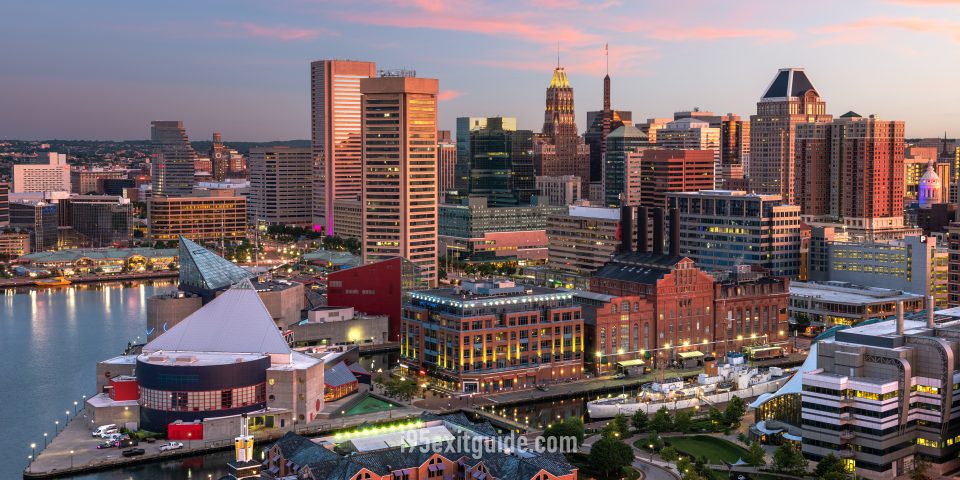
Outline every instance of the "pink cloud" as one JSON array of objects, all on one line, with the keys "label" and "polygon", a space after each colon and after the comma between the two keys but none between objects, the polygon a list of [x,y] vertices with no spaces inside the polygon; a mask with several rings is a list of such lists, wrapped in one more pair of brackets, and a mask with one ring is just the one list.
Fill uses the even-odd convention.
[{"label": "pink cloud", "polygon": [[459,91],[455,90],[444,90],[439,92],[438,97],[437,97],[439,101],[447,101],[452,100],[459,97],[463,95],[463,93]]},{"label": "pink cloud", "polygon": [[[611,75],[623,75],[638,76],[650,74],[649,63],[659,58],[659,53],[652,47],[632,45],[612,45],[610,49]],[[544,49],[538,52],[520,54],[516,52],[509,57],[493,59],[473,59],[464,61],[469,64],[506,69],[538,72],[548,75],[556,64],[555,52]],[[561,57],[561,65],[569,72],[576,74],[602,75],[606,68],[606,61],[602,46],[593,45],[582,48],[568,48],[563,51]]]},{"label": "pink cloud", "polygon": [[948,6],[955,5],[960,5],[960,0],[892,0],[892,3],[907,5],[922,5],[931,6],[944,5]]},{"label": "pink cloud", "polygon": [[380,14],[368,13],[345,13],[340,17],[352,23],[414,29],[429,29],[455,31],[488,35],[513,37],[536,43],[554,44],[559,41],[563,44],[582,44],[600,41],[599,37],[576,28],[558,25],[551,25],[536,19],[527,20],[525,16],[490,17],[484,18],[478,15],[428,14],[404,14],[400,13]]},{"label": "pink cloud", "polygon": [[772,41],[789,39],[795,36],[793,32],[785,30],[761,28],[725,28],[705,27],[701,26],[688,28],[680,27],[655,27],[646,30],[646,36],[652,39],[673,42],[680,42],[694,40],[708,40],[741,39],[749,38]]},{"label": "pink cloud", "polygon": [[316,28],[303,28],[278,25],[274,26],[267,26],[246,22],[240,22],[220,21],[216,24],[223,29],[246,36],[264,38],[283,41],[289,41],[308,40],[325,36],[334,36],[338,35],[337,33],[326,29]]},{"label": "pink cloud", "polygon": [[845,23],[832,25],[815,30],[815,33],[829,35],[817,43],[823,45],[837,43],[856,43],[864,41],[863,35],[887,29],[891,29],[922,33],[946,34],[952,36],[956,42],[960,42],[960,22],[935,19],[913,18],[872,17]]},{"label": "pink cloud", "polygon": [[585,2],[578,0],[533,0],[533,5],[544,8],[559,10],[570,10],[589,11],[604,10],[612,7],[621,5],[622,2],[618,0],[609,0],[601,2]]}]

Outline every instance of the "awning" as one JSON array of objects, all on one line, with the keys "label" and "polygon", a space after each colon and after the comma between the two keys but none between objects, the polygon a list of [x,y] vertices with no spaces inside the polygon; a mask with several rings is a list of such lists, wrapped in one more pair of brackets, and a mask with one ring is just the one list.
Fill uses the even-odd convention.
[{"label": "awning", "polygon": [[679,352],[678,355],[681,358],[685,360],[688,359],[694,359],[704,357],[704,353],[697,351],[692,351],[688,352]]},{"label": "awning", "polygon": [[644,365],[644,361],[641,359],[635,359],[631,360],[618,361],[616,365],[620,365],[622,367],[632,367]]}]

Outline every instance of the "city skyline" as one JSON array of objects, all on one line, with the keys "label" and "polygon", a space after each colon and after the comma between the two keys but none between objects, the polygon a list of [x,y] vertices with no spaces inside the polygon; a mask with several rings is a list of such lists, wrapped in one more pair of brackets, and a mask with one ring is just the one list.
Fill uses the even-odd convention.
[{"label": "city skyline", "polygon": [[0,24],[0,41],[27,47],[1,52],[0,88],[9,93],[0,100],[0,110],[11,113],[0,120],[0,139],[146,139],[151,119],[182,119],[194,139],[207,138],[217,130],[228,140],[308,139],[310,134],[310,61],[326,58],[369,60],[383,68],[414,67],[422,77],[440,78],[439,128],[453,130],[456,116],[516,116],[519,128],[537,130],[543,109],[539,99],[559,56],[577,96],[577,128],[586,131],[586,112],[601,109],[605,68],[604,45],[609,44],[614,109],[633,110],[635,122],[692,108],[750,116],[776,68],[805,67],[835,116],[850,110],[906,122],[906,137],[952,136],[950,106],[960,103],[960,93],[949,86],[960,70],[946,60],[960,41],[960,2],[948,0],[817,2],[788,16],[777,14],[782,4],[747,2],[719,5],[639,5],[615,1],[539,0],[516,4],[386,0],[362,5],[342,1],[269,4],[208,2],[166,9],[166,4],[133,8],[115,1],[93,6],[54,2],[13,6]]}]

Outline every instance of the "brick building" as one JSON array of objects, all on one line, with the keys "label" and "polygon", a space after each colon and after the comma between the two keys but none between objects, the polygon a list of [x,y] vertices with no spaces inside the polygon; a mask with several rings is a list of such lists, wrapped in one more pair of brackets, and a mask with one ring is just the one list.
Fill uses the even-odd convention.
[{"label": "brick building", "polygon": [[512,282],[476,281],[464,280],[459,287],[419,291],[407,294],[401,324],[401,371],[420,372],[430,376],[438,388],[467,393],[485,393],[532,388],[539,384],[581,379],[583,374],[584,328],[581,307],[573,302],[571,292],[538,287],[516,285]]}]

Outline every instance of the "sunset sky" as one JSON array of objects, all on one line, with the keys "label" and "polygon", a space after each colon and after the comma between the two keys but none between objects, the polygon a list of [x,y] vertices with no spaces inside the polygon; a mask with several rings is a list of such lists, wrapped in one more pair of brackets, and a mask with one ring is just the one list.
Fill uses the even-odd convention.
[{"label": "sunset sky", "polygon": [[609,43],[614,108],[634,111],[634,119],[671,116],[673,111],[692,108],[749,115],[779,67],[804,67],[834,116],[849,111],[907,121],[907,136],[960,136],[960,0],[710,1],[584,0],[480,1],[442,0],[320,1],[26,1],[4,2],[0,31],[0,139],[147,139],[150,120],[184,120],[191,139],[208,139],[212,131],[222,131],[225,141],[309,138],[309,61],[323,58],[370,59],[383,68],[407,67],[423,76],[441,79],[440,127],[451,130],[456,116],[518,116],[520,128],[541,129],[544,95],[558,51],[575,90],[578,121],[582,127],[588,110],[600,109],[605,43]]}]

